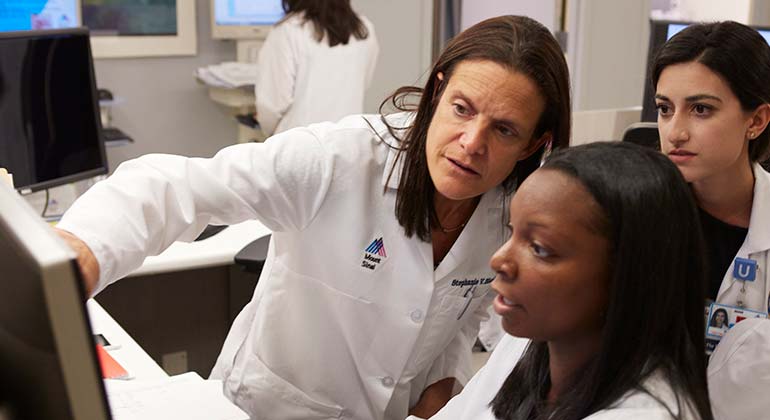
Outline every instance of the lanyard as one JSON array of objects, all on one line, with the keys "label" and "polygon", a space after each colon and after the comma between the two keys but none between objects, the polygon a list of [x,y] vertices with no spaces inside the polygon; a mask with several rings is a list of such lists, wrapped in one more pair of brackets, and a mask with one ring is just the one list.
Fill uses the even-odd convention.
[{"label": "lanyard", "polygon": [[744,308],[746,303],[746,282],[748,281],[752,282],[755,281],[759,267],[757,261],[749,258],[736,257],[734,261],[733,277],[741,283],[741,288],[736,302],[738,307]]}]

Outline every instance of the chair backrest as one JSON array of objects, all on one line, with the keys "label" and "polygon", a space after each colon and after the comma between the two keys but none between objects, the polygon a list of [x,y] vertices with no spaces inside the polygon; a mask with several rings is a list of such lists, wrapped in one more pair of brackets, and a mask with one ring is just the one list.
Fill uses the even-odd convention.
[{"label": "chair backrest", "polygon": [[657,123],[653,122],[638,122],[628,126],[623,133],[621,141],[634,143],[645,147],[649,147],[659,151],[660,148],[659,135]]}]

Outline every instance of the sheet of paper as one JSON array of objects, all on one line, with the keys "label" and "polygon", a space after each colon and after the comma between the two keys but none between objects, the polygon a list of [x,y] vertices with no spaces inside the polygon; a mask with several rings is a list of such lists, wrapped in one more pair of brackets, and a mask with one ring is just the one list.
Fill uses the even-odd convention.
[{"label": "sheet of paper", "polygon": [[172,418],[182,418],[192,420],[248,420],[248,415],[233,404],[223,395],[221,381],[205,380],[193,372],[161,380],[144,381],[136,380],[127,381],[113,380],[105,380],[108,399],[114,420],[166,420]]}]

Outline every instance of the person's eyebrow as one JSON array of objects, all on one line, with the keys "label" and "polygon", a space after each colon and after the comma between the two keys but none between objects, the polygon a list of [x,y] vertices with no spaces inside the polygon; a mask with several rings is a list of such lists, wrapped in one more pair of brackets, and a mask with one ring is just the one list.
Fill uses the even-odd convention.
[{"label": "person's eyebrow", "polygon": [[[695,94],[697,95],[692,95],[685,98],[685,101],[689,103],[705,100],[715,100],[713,101],[723,102],[722,99],[714,95],[708,94]],[[655,94],[655,98],[663,101],[672,102],[667,96],[659,94]]]},{"label": "person's eyebrow", "polygon": [[685,98],[686,102],[695,102],[705,100],[713,100],[719,102],[723,102],[722,99],[714,95],[706,94],[699,94],[695,95],[689,96]]}]

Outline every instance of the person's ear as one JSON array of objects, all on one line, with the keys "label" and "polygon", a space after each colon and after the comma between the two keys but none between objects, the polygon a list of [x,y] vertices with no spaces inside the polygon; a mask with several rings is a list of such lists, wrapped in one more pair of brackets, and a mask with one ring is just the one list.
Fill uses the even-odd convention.
[{"label": "person's ear", "polygon": [[438,99],[439,92],[441,92],[441,89],[444,82],[444,73],[440,71],[436,73],[436,80],[433,85],[432,99],[435,101]]},{"label": "person's ear", "polygon": [[746,133],[746,138],[750,141],[758,137],[766,128],[770,120],[770,104],[765,103],[758,106],[753,112],[750,118],[748,127]]},{"label": "person's ear", "polygon": [[532,139],[526,149],[522,153],[519,158],[519,161],[525,160],[531,156],[539,149],[545,144],[552,142],[552,134],[549,130],[540,137],[541,138],[536,139]]}]

